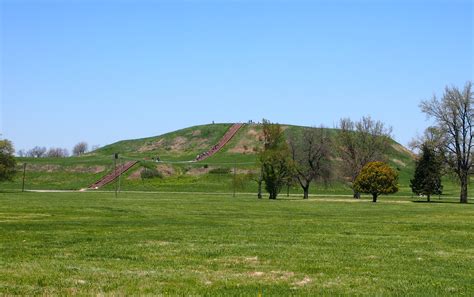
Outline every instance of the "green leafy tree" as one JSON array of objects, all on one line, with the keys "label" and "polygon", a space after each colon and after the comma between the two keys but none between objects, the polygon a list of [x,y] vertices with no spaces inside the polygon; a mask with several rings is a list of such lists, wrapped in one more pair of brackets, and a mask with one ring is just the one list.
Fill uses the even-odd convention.
[{"label": "green leafy tree", "polygon": [[366,193],[371,194],[373,198],[373,202],[377,202],[377,197],[381,194],[392,194],[398,192],[398,173],[388,165],[383,162],[368,162],[362,169],[360,173],[357,177],[354,183],[354,189],[361,193]]},{"label": "green leafy tree", "polygon": [[436,154],[436,151],[432,147],[427,144],[422,144],[422,151],[421,155],[419,159],[416,163],[414,178],[410,180],[410,186],[413,192],[418,195],[425,195],[427,198],[428,203],[432,194],[441,195],[443,187],[441,183],[442,169],[442,164],[440,156]]},{"label": "green leafy tree", "polygon": [[16,161],[14,157],[14,149],[12,143],[8,140],[0,140],[0,181],[10,181],[13,179],[15,172]]},{"label": "green leafy tree", "polygon": [[276,199],[278,195],[281,191],[282,187],[286,185],[288,181],[293,175],[293,168],[288,145],[283,131],[280,125],[272,123],[266,120],[263,120],[263,150],[260,152],[259,157],[262,173],[262,179],[265,184],[265,188],[269,194],[269,199]]}]

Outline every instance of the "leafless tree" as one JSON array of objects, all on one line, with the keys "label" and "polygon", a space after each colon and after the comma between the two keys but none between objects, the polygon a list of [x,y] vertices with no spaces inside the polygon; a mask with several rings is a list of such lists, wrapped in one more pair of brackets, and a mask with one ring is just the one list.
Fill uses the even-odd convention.
[{"label": "leafless tree", "polygon": [[473,143],[473,128],[474,112],[472,106],[474,99],[474,95],[472,89],[472,82],[467,82],[462,90],[456,87],[446,87],[442,98],[438,99],[435,95],[431,100],[423,101],[420,105],[421,110],[429,117],[434,119],[436,123],[436,127],[442,137],[442,142],[445,148],[447,164],[456,175],[459,180],[461,186],[460,197],[460,203],[468,203],[468,194],[469,174],[473,165],[472,156],[474,144]]},{"label": "leafless tree", "polygon": [[68,157],[69,155],[69,153],[67,149],[63,148],[51,148],[47,151],[46,155],[47,157],[54,158],[59,158]]},{"label": "leafless tree", "polygon": [[[377,161],[385,161],[385,156],[390,146],[390,138],[392,129],[385,126],[384,122],[372,120],[370,116],[365,116],[360,121],[355,122],[348,118],[340,119],[339,130],[336,140],[339,156],[342,160],[341,168],[343,173],[349,180],[351,187],[362,169],[368,162]],[[354,191],[354,198],[360,198],[360,193]]]},{"label": "leafless tree", "polygon": [[45,156],[47,150],[46,147],[42,147],[36,146],[35,147],[31,149],[27,152],[27,156],[36,158],[40,158]]},{"label": "leafless tree", "polygon": [[78,156],[82,155],[88,151],[88,144],[85,142],[83,141],[76,144],[73,149],[73,154],[74,156]]},{"label": "leafless tree", "polygon": [[28,154],[22,149],[20,149],[17,153],[18,157],[24,157]]},{"label": "leafless tree", "polygon": [[418,136],[411,140],[408,146],[412,151],[417,152],[421,150],[424,145],[426,145],[437,152],[440,152],[444,147],[444,138],[440,130],[436,127],[428,127],[421,136]]},{"label": "leafless tree", "polygon": [[291,137],[289,143],[291,154],[295,167],[295,178],[304,191],[304,199],[308,199],[309,195],[309,189],[311,182],[319,179],[327,181],[331,174],[331,141],[326,129],[322,127],[318,128],[306,128],[302,131],[302,135],[294,134]]},{"label": "leafless tree", "polygon": [[420,157],[422,153],[424,145],[430,150],[436,154],[437,161],[441,168],[439,168],[441,176],[447,175],[451,175],[453,172],[447,164],[447,159],[445,138],[439,128],[433,126],[428,128],[424,131],[423,135],[415,137],[408,145],[410,149],[414,152],[418,154],[418,157]]}]

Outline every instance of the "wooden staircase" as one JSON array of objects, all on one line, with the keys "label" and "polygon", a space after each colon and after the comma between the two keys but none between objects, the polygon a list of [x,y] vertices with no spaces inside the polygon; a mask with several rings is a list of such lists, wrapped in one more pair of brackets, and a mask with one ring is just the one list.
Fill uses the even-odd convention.
[{"label": "wooden staircase", "polygon": [[98,189],[112,182],[116,179],[122,174],[131,168],[139,162],[137,161],[129,161],[119,166],[114,170],[113,170],[108,174],[103,177],[96,182],[92,184],[87,188],[89,189]]},{"label": "wooden staircase", "polygon": [[[215,154],[223,148],[235,135],[245,124],[240,123],[236,123],[231,126],[217,144],[213,146],[210,150],[200,154],[196,157],[195,162],[204,160],[210,157]],[[87,189],[93,190],[98,189],[112,182],[116,179],[121,175],[138,163],[140,161],[130,161],[123,164],[124,165],[117,166],[116,170],[113,170],[109,173],[94,183],[90,185]]]},{"label": "wooden staircase", "polygon": [[205,152],[200,154],[196,157],[195,161],[201,161],[210,157],[216,153],[224,147],[235,135],[244,125],[245,124],[239,123],[234,123],[228,130],[216,145],[215,145],[209,150]]}]

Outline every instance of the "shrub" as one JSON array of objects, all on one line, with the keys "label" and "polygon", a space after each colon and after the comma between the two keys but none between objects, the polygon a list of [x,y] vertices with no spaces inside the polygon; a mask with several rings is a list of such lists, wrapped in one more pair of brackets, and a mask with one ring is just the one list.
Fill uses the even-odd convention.
[{"label": "shrub", "polygon": [[188,172],[192,169],[190,166],[186,166],[182,168],[182,174],[186,174]]},{"label": "shrub", "polygon": [[163,174],[155,168],[152,168],[144,167],[141,172],[140,174],[142,179],[163,178]]},{"label": "shrub", "polygon": [[226,168],[218,167],[219,168],[214,168],[209,171],[210,174],[229,174],[231,172],[230,168]]}]

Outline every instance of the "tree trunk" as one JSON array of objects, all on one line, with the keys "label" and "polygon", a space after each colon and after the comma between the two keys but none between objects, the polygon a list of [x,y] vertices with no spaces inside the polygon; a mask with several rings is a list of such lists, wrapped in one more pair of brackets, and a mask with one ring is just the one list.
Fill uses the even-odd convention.
[{"label": "tree trunk", "polygon": [[288,183],[287,188],[287,197],[289,197],[290,191],[290,186]]},{"label": "tree trunk", "polygon": [[427,197],[427,202],[430,202],[430,194],[428,194]]},{"label": "tree trunk", "polygon": [[360,199],[360,195],[361,196],[359,192],[354,191],[353,196],[353,198],[358,199]]},{"label": "tree trunk", "polygon": [[374,193],[372,194],[373,200],[374,203],[378,201],[377,200],[378,194]]},{"label": "tree trunk", "polygon": [[262,199],[262,182],[264,182],[260,179],[258,182],[258,193],[257,195],[258,199]]},{"label": "tree trunk", "polygon": [[272,191],[272,192],[269,193],[270,197],[269,195],[269,199],[274,200],[276,200],[277,194],[276,193]]},{"label": "tree trunk", "polygon": [[462,174],[460,180],[461,178],[461,188],[460,199],[460,203],[468,203],[468,184],[469,178],[468,174]]},{"label": "tree trunk", "polygon": [[356,177],[353,177],[353,178],[351,182],[351,187],[353,190],[353,198],[356,199],[360,199],[361,196],[362,195],[353,188],[354,186],[355,181]]},{"label": "tree trunk", "polygon": [[309,197],[309,186],[305,186],[307,187],[303,187],[304,193],[304,199],[308,199]]}]

